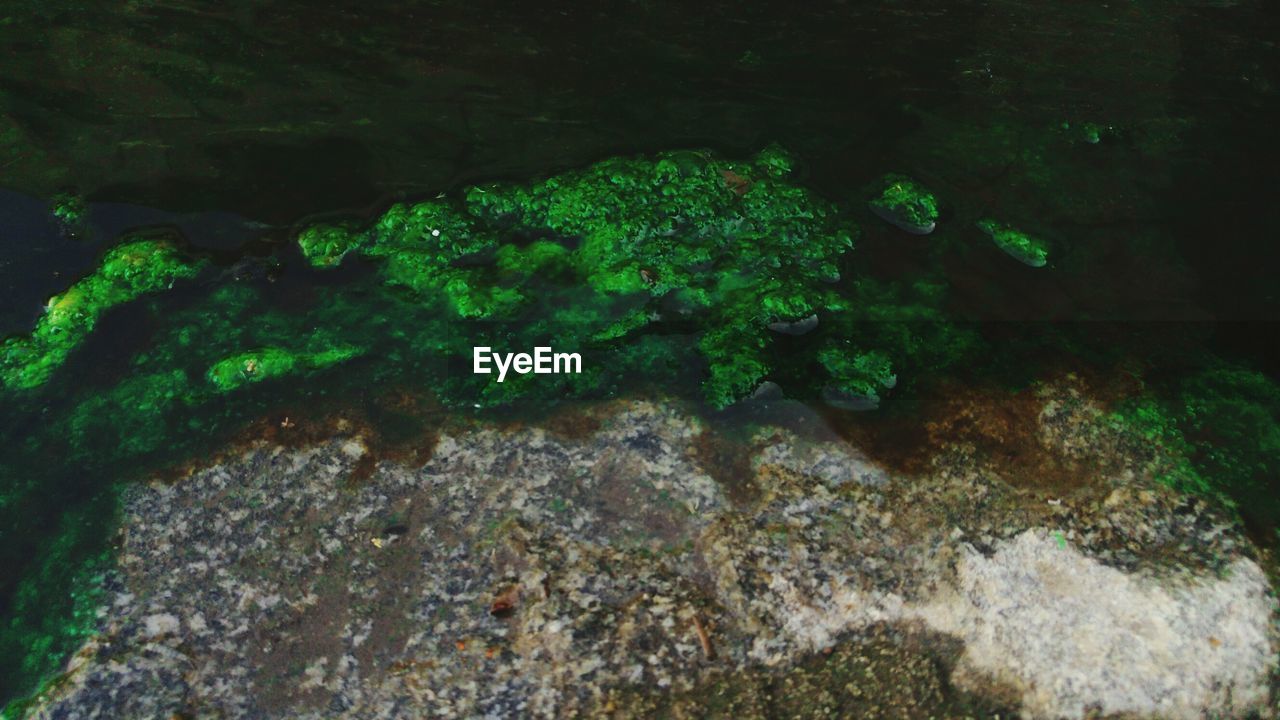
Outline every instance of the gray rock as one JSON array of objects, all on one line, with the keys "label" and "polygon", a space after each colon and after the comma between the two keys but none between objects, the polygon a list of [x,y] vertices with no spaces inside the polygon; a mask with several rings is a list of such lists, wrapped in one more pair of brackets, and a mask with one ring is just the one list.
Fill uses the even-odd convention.
[{"label": "gray rock", "polygon": [[910,234],[917,235],[927,235],[932,233],[937,225],[933,222],[922,224],[914,223],[899,213],[895,212],[891,209],[874,202],[869,202],[868,207],[874,214],[898,228]]},{"label": "gray rock", "polygon": [[801,319],[792,321],[778,321],[772,322],[767,326],[770,330],[784,334],[797,336],[806,334],[817,328],[819,324],[819,319],[816,313]]},{"label": "gray rock", "polygon": [[[695,457],[702,422],[663,401],[613,405],[591,436],[569,440],[537,427],[506,431],[481,425],[441,435],[425,467],[380,462],[370,477],[350,480],[367,451],[359,438],[341,437],[299,451],[263,445],[178,481],[133,487],[126,495],[120,569],[124,588],[103,608],[103,626],[29,715],[41,718],[212,716],[236,718],[552,717],[606,713],[618,692],[694,696],[726,674],[791,667],[866,636],[909,638],[916,632],[943,633],[964,648],[949,682],[980,697],[1015,698],[1029,717],[1081,717],[1093,711],[1167,717],[1246,713],[1266,709],[1277,644],[1268,585],[1239,528],[1200,505],[1176,514],[1183,501],[1142,476],[1143,458],[1126,456],[1123,443],[1094,442],[1111,453],[1115,475],[1098,481],[1107,499],[1064,497],[1050,512],[957,447],[940,454],[932,473],[896,477],[835,435],[812,438],[764,425],[742,445],[751,458],[753,497],[733,501]],[[1061,423],[1071,404],[1047,395],[1041,423]],[[898,654],[937,653],[938,643],[903,643]],[[920,667],[945,667],[947,658],[929,655]],[[1076,442],[1047,428],[1045,443]]]},{"label": "gray rock", "polygon": [[833,387],[824,387],[820,395],[827,405],[840,409],[858,412],[868,411],[878,409],[879,405],[879,398],[873,395],[862,395],[853,393]]},{"label": "gray rock", "polygon": [[781,387],[776,383],[772,381],[763,381],[746,399],[750,401],[765,402],[784,399],[785,395]]}]

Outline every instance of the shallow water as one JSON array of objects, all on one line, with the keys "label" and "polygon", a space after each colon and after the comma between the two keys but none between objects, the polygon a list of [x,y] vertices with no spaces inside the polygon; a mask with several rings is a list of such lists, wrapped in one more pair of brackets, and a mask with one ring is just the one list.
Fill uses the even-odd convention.
[{"label": "shallow water", "polygon": [[[38,574],[107,548],[114,483],[210,451],[262,418],[321,416],[344,408],[393,432],[427,423],[423,389],[448,370],[368,327],[373,318],[426,328],[437,318],[376,282],[376,267],[351,257],[335,272],[308,268],[293,244],[298,227],[321,218],[373,218],[396,199],[429,197],[477,182],[534,180],[614,156],[702,146],[739,160],[776,141],[798,157],[797,181],[846,211],[862,232],[841,274],[897,282],[935,274],[946,281],[948,315],[1004,350],[984,367],[950,368],[950,375],[1026,383],[1063,351],[1036,347],[1048,335],[1068,337],[1078,362],[1107,369],[1137,357],[1151,386],[1178,383],[1209,352],[1275,374],[1280,368],[1274,227],[1280,226],[1276,169],[1259,159],[1278,153],[1277,14],[1263,2],[1150,2],[1110,6],[1045,2],[843,2],[776,4],[630,2],[611,9],[514,7],[507,3],[401,3],[372,15],[361,3],[229,3],[212,10],[181,2],[137,2],[110,8],[56,2],[12,4],[0,25],[0,290],[0,334],[27,332],[49,296],[67,288],[127,229],[161,227],[214,265],[194,284],[111,311],[50,387],[33,399],[7,400],[0,416],[0,487],[11,500],[3,533],[2,613],[49,629],[65,621],[65,605],[35,619],[32,609],[63,593],[66,578]],[[348,336],[377,338],[371,353],[314,383],[307,377],[251,387],[231,401],[86,416],[74,438],[56,435],[78,405],[119,388],[167,334],[187,324],[217,335],[219,314],[253,328],[247,341],[302,334],[319,319]],[[906,172],[936,192],[942,206],[937,231],[927,236],[904,235],[865,208],[878,177]],[[1036,271],[1005,255],[973,224],[995,215],[1049,241],[1050,267]],[[88,217],[78,240],[50,219],[46,201],[61,191],[85,197]],[[777,379],[804,379],[811,337],[777,343]],[[937,378],[902,379],[882,412],[901,418]],[[695,397],[703,368],[693,361],[660,383],[666,391]],[[0,671],[0,697],[30,688],[31,672]],[[199,377],[212,359],[198,346],[172,364]],[[547,412],[542,402],[492,411],[505,419]],[[643,392],[642,378],[605,392]],[[15,592],[24,579],[36,594],[20,602]],[[835,414],[834,424],[876,422]],[[56,523],[85,523],[81,534]]]}]

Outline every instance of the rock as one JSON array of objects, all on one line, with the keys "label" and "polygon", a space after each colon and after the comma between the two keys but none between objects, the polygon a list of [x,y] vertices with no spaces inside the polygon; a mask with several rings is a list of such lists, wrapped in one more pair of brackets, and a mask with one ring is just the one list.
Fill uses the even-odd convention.
[{"label": "rock", "polygon": [[143,619],[145,637],[149,639],[154,639],[175,633],[180,629],[180,622],[174,615],[165,613],[148,616]]},{"label": "rock", "polygon": [[828,386],[823,389],[821,395],[824,402],[833,407],[840,409],[859,412],[878,409],[880,403],[878,397],[854,393],[834,387]]},{"label": "rock", "polygon": [[989,236],[1002,251],[1025,265],[1037,268],[1046,266],[1048,259],[1048,246],[1044,241],[994,219],[983,219],[977,223],[977,227]]},{"label": "rock", "polygon": [[[750,498],[731,499],[694,450],[702,422],[671,403],[632,401],[594,410],[598,429],[584,437],[563,438],[534,425],[512,430],[481,425],[442,433],[422,468],[383,460],[367,475],[368,445],[346,436],[294,451],[263,445],[178,481],[131,487],[124,500],[121,588],[103,607],[101,631],[78,652],[67,675],[34,702],[30,717],[47,718],[210,716],[267,718],[552,717],[608,713],[709,716],[715,696],[740,717],[809,716],[857,711],[905,717],[1011,714],[1033,717],[1083,717],[1093,713],[1167,717],[1264,712],[1277,643],[1270,589],[1240,528],[1206,504],[1191,504],[1143,476],[1144,457],[1129,457],[1123,443],[1104,441],[1108,475],[1049,506],[961,446],[945,447],[925,474],[899,477],[835,434],[807,435],[765,423],[741,443],[751,461]],[[1066,395],[1046,393],[1040,422],[1056,425],[1063,416]],[[1076,440],[1047,430],[1038,435],[1055,453]],[[794,677],[800,695],[771,683]],[[908,668],[912,683],[893,679]]]},{"label": "rock", "polygon": [[784,399],[785,395],[781,387],[776,383],[772,381],[764,381],[745,399],[749,401],[760,402],[766,402]]},{"label": "rock", "polygon": [[1024,713],[1032,717],[1082,717],[1090,712],[1176,718],[1200,718],[1207,708],[1218,715],[1242,716],[1266,703],[1267,683],[1260,675],[1274,665],[1274,650],[1266,627],[1256,622],[1273,611],[1267,580],[1255,562],[1235,559],[1222,577],[1206,577],[1183,583],[1140,574],[1130,575],[1090,559],[1069,544],[1061,545],[1042,530],[1029,530],[999,545],[991,557],[966,548],[958,568],[959,592],[922,613],[932,627],[965,639],[964,668],[1009,680],[1021,690]]},{"label": "rock", "polygon": [[938,216],[937,200],[932,193],[911,179],[901,175],[891,174],[884,177],[881,182],[883,188],[879,196],[868,202],[868,206],[877,216],[904,231],[916,235],[928,235],[935,229]]},{"label": "rock", "polygon": [[817,314],[813,314],[802,319],[791,321],[778,321],[770,323],[768,327],[770,330],[784,334],[797,336],[806,334],[817,328],[819,321]]}]

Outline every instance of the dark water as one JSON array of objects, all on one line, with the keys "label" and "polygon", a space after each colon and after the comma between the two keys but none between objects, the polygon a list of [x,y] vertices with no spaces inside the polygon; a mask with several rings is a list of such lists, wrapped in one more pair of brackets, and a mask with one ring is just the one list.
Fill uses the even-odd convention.
[{"label": "dark water", "polygon": [[[298,224],[320,216],[370,216],[398,198],[430,196],[478,181],[538,178],[614,155],[699,146],[740,158],[776,141],[799,156],[801,182],[852,211],[864,230],[848,270],[883,279],[908,279],[938,265],[946,272],[954,317],[1030,345],[1038,333],[1067,327],[1105,347],[1124,345],[1148,358],[1168,356],[1172,376],[1189,348],[1205,349],[1280,374],[1280,304],[1275,281],[1280,265],[1279,155],[1280,13],[1266,2],[848,2],[622,2],[605,5],[488,2],[318,3],[9,3],[0,15],[0,333],[26,332],[46,299],[92,267],[102,250],[132,226],[167,226],[258,293],[261,309],[300,313],[337,286],[359,295],[361,268],[326,275],[305,269],[288,245]],[[215,424],[225,434],[185,441],[145,462],[149,468],[209,449],[257,414],[357,405],[393,426],[406,420],[377,390],[339,386],[267,390]],[[939,230],[927,238],[908,237],[875,219],[862,205],[885,172],[906,172],[935,190],[943,206]],[[55,529],[77,507],[99,539],[109,533],[110,481],[141,470],[107,465],[88,473],[74,464],[48,476],[47,525]],[[127,373],[131,356],[158,332],[144,308],[107,317],[77,366],[84,383],[105,389]],[[999,252],[972,224],[985,215],[998,215],[1048,239],[1053,247],[1049,271],[1030,271]],[[13,588],[33,571],[15,559],[35,556],[54,534],[16,538],[9,533],[0,612],[13,615]],[[78,194],[89,202],[85,230],[74,240],[48,216],[47,200],[60,191]],[[6,447],[21,446],[35,414],[2,407]],[[206,286],[166,301],[166,314],[198,302]],[[37,413],[55,417],[63,408],[55,393]],[[0,697],[22,691],[25,678],[0,687]]]},{"label": "dark water", "polygon": [[[739,157],[775,140],[802,157],[810,185],[834,199],[860,198],[866,185],[888,169],[912,173],[935,188],[953,212],[950,227],[958,230],[980,212],[1001,212],[1058,243],[1060,265],[1080,253],[1114,254],[1114,266],[1063,287],[1043,280],[965,306],[977,317],[1003,317],[1027,298],[1026,318],[1266,321],[1277,317],[1267,269],[1274,267],[1275,171],[1263,158],[1278,148],[1269,120],[1276,116],[1274,16],[1263,3],[1131,3],[1121,7],[1034,2],[838,2],[789,7],[766,3],[631,3],[604,8],[510,6],[504,3],[400,3],[372,14],[357,3],[320,3],[301,13],[284,3],[230,4],[216,11],[166,3],[135,3],[123,8],[17,4],[1,29],[10,52],[0,67],[7,144],[2,185],[41,197],[72,188],[92,201],[136,204],[178,214],[222,212],[283,227],[313,213],[371,210],[398,196],[431,193],[494,178],[528,179],[616,154],[705,146]],[[5,269],[27,279],[7,306],[3,329],[18,328],[23,312],[86,264],[82,247],[51,242],[4,244]],[[1112,128],[1093,146],[1059,126],[1087,122]]]}]

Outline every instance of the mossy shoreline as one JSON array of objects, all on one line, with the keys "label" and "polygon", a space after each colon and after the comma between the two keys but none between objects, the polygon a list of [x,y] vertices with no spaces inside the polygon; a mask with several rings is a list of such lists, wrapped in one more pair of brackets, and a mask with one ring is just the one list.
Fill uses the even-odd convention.
[{"label": "mossy shoreline", "polygon": [[[670,392],[698,399],[709,413],[740,403],[770,381],[791,397],[858,411],[879,407],[931,378],[1024,363],[1017,343],[997,341],[949,310],[946,277],[936,266],[904,283],[858,273],[855,201],[826,199],[789,179],[794,161],[780,148],[769,147],[747,160],[731,160],[706,151],[681,151],[609,160],[531,183],[478,184],[452,196],[396,204],[371,221],[306,226],[294,237],[302,274],[318,282],[297,297],[272,292],[270,277],[246,281],[207,272],[209,261],[165,239],[126,238],[107,252],[99,268],[54,298],[30,335],[7,339],[0,348],[0,397],[8,411],[1,427],[16,445],[0,462],[5,564],[20,569],[2,590],[7,599],[0,642],[4,694],[23,694],[57,671],[75,642],[94,626],[84,609],[102,575],[115,487],[139,473],[209,449],[274,409],[360,396],[369,387],[421,387],[454,413],[552,406],[570,400],[615,397],[642,383],[664,383]],[[1274,381],[1242,367],[1216,360],[1181,389],[1147,392],[1117,411],[1116,418],[1186,462],[1164,474],[1173,487],[1234,502],[1274,527],[1280,507],[1265,491],[1280,410]],[[545,345],[584,354],[582,375],[513,379],[499,385],[464,369],[474,344],[516,350]],[[1090,340],[1055,331],[1035,341],[1068,356]],[[115,346],[99,330],[127,325],[146,328],[129,346]],[[337,283],[325,280],[354,262],[369,269]],[[1034,377],[1035,367],[1019,367],[1015,375]],[[795,336],[770,327],[805,327]]]}]

